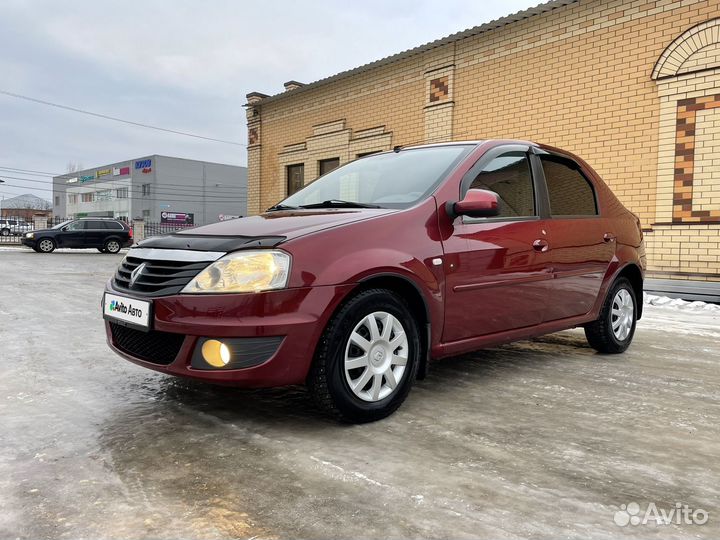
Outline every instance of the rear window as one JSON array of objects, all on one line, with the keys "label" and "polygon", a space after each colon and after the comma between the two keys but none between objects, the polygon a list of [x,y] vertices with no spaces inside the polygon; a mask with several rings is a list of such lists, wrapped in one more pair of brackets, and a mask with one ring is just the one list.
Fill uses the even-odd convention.
[{"label": "rear window", "polygon": [[556,216],[590,216],[598,214],[595,193],[592,185],[586,177],[581,173],[577,164],[569,160],[552,156],[541,156],[541,160],[549,194],[551,215]]},{"label": "rear window", "polygon": [[114,221],[106,221],[105,223],[104,221],[105,228],[115,230],[121,230],[124,228],[122,224],[118,222]]}]

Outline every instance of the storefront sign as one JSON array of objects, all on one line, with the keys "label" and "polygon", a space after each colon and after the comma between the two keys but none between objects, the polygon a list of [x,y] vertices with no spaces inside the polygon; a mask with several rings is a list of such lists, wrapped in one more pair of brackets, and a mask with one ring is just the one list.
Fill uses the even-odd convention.
[{"label": "storefront sign", "polygon": [[77,178],[79,177],[74,177],[66,180],[66,183],[69,184],[73,183],[77,183],[79,179]]},{"label": "storefront sign", "polygon": [[182,213],[170,212],[162,211],[161,214],[161,223],[177,224],[181,224],[190,225],[194,224],[194,213]]},{"label": "storefront sign", "polygon": [[151,168],[152,164],[152,160],[150,159],[146,159],[148,160],[143,160],[135,161],[135,169],[138,170],[147,168]]},{"label": "storefront sign", "polygon": [[112,171],[111,169],[101,169],[96,172],[97,177],[99,178],[103,176],[109,175],[113,172]]},{"label": "storefront sign", "polygon": [[113,175],[116,176],[122,176],[129,175],[130,173],[130,167],[117,167],[113,168]]},{"label": "storefront sign", "polygon": [[95,175],[93,174],[91,175],[80,176],[80,183],[83,183],[94,180],[95,179]]}]

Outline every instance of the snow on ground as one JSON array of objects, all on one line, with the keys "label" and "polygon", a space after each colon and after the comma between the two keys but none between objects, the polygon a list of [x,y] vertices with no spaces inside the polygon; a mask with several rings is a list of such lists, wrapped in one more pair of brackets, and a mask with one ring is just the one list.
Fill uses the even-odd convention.
[{"label": "snow on ground", "polygon": [[689,301],[677,298],[672,298],[665,296],[660,296],[644,293],[644,303],[647,304],[658,307],[681,309],[687,311],[696,311],[715,312],[720,313],[720,305],[716,304],[699,301]]}]

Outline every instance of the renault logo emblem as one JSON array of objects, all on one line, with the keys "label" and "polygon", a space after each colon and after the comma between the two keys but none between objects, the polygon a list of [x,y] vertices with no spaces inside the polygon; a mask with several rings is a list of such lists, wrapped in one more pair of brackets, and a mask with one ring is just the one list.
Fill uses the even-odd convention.
[{"label": "renault logo emblem", "polygon": [[133,287],[134,284],[146,266],[147,263],[144,262],[137,267],[132,271],[130,276],[129,287]]}]

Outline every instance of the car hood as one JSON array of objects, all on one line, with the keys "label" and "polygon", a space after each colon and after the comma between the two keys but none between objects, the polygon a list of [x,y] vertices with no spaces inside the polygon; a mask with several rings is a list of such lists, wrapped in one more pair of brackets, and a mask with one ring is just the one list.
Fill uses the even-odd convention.
[{"label": "car hood", "polygon": [[167,236],[151,238],[140,243],[140,247],[147,247],[173,249],[192,249],[208,251],[229,251],[242,248],[274,246],[284,241],[324,230],[397,212],[393,209],[318,209],[269,212],[255,216],[226,221],[177,232]]}]

